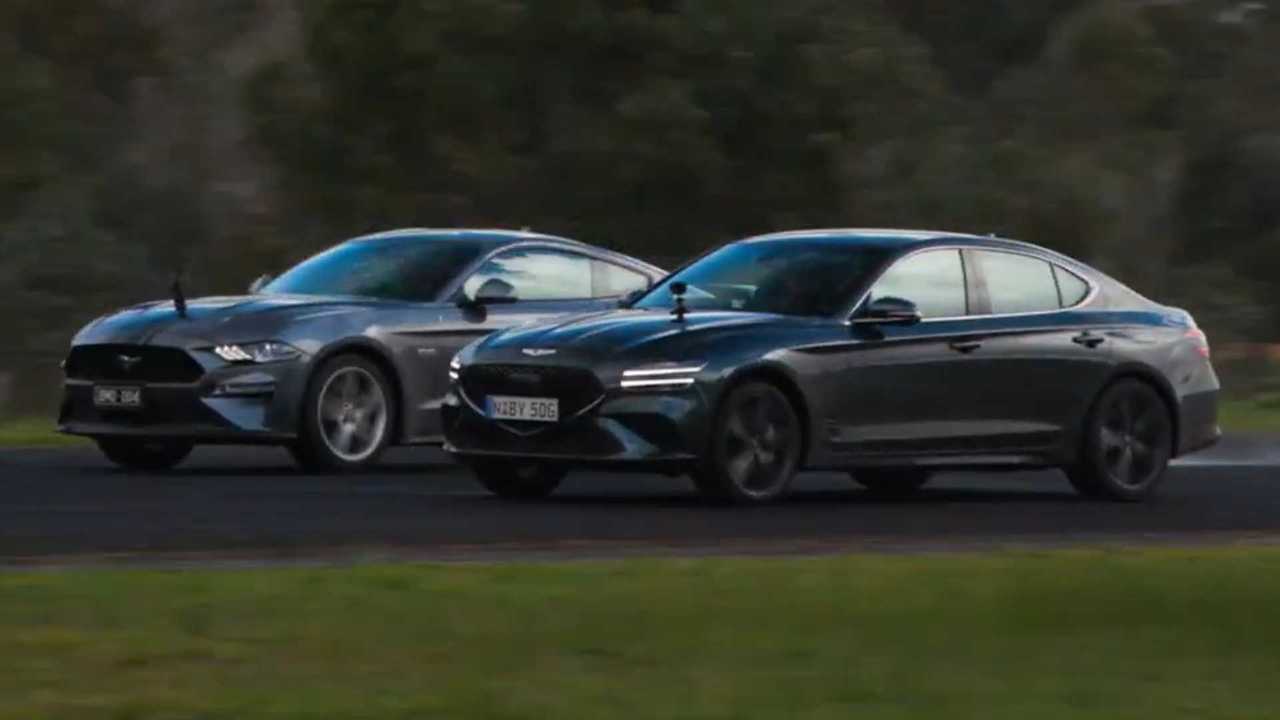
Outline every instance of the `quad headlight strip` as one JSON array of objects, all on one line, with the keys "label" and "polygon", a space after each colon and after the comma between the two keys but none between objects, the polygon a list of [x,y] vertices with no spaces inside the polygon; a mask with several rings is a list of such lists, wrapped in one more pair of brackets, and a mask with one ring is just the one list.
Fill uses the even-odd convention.
[{"label": "quad headlight strip", "polygon": [[302,356],[301,351],[287,344],[274,341],[266,341],[253,343],[219,345],[211,351],[225,361],[231,363],[255,363],[259,364],[292,360]]},{"label": "quad headlight strip", "polygon": [[690,365],[633,369],[624,371],[620,386],[624,389],[678,389],[688,387],[694,384],[695,380],[693,376],[705,368],[705,363],[697,365]]}]

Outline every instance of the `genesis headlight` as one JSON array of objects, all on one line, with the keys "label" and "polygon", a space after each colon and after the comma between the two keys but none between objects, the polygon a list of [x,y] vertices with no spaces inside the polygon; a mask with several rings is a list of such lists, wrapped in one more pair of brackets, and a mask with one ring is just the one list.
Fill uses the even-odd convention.
[{"label": "genesis headlight", "polygon": [[623,389],[638,390],[654,390],[686,388],[694,384],[696,374],[705,368],[706,363],[682,362],[624,370],[620,385]]},{"label": "genesis headlight", "polygon": [[274,341],[223,345],[213,348],[213,352],[225,361],[233,363],[253,363],[258,364],[279,362],[293,360],[302,356],[302,352],[287,344]]}]

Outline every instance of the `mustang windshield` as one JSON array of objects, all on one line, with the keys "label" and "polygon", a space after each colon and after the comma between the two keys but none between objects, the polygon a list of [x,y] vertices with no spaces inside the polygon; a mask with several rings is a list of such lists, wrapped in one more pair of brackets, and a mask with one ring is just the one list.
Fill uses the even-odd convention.
[{"label": "mustang windshield", "polygon": [[382,299],[423,302],[435,301],[447,283],[479,256],[482,246],[475,242],[417,237],[347,242],[305,260],[284,273],[264,287],[262,292],[272,294],[363,296]]},{"label": "mustang windshield", "polygon": [[887,258],[889,252],[882,248],[863,246],[837,241],[788,239],[784,240],[746,242],[729,245],[701,259],[670,277],[633,306],[638,308],[665,309],[673,307],[674,300],[669,289],[671,281],[684,281],[688,287],[684,300],[690,310],[734,310],[804,316],[830,316],[840,311]]}]

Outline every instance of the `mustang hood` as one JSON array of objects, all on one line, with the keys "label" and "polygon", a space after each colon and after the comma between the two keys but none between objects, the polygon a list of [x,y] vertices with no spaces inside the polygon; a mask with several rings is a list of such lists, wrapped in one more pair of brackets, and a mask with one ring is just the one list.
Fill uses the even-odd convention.
[{"label": "mustang hood", "polygon": [[305,296],[252,295],[202,298],[187,301],[187,317],[180,317],[172,301],[160,301],[141,304],[98,319],[82,329],[73,342],[77,344],[95,344],[99,343],[189,345],[195,343],[217,341],[240,341],[273,339],[282,326],[312,316],[354,312],[378,302],[370,300]]},{"label": "mustang hood", "polygon": [[527,350],[562,350],[577,357],[604,358],[627,352],[643,353],[649,350],[674,353],[690,351],[725,337],[784,323],[806,323],[803,319],[776,315],[741,312],[689,312],[683,322],[675,322],[669,314],[659,311],[621,310],[606,313],[572,317],[559,321],[518,327],[489,337],[477,348],[477,352],[486,355],[515,357]]}]

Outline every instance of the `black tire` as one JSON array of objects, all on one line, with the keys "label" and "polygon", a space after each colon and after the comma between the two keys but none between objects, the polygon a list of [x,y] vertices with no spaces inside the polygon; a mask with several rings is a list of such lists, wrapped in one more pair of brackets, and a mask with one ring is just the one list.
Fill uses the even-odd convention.
[{"label": "black tire", "polygon": [[1163,480],[1174,446],[1173,423],[1168,406],[1162,397],[1151,385],[1139,380],[1124,379],[1111,384],[1098,398],[1084,423],[1082,448],[1076,464],[1066,469],[1067,477],[1078,492],[1087,497],[1135,503],[1150,496]]},{"label": "black tire", "polygon": [[750,381],[732,389],[721,403],[704,462],[693,474],[693,481],[700,492],[712,499],[740,504],[760,504],[775,501],[785,496],[799,467],[803,450],[803,436],[800,418],[788,397],[777,387],[767,382]]},{"label": "black tire", "polygon": [[360,355],[346,354],[326,360],[312,376],[300,407],[298,439],[289,449],[297,463],[308,471],[328,473],[356,471],[373,466],[390,442],[396,429],[397,403],[393,385],[377,364]]},{"label": "black tire", "polygon": [[186,459],[194,448],[192,443],[183,441],[127,438],[100,438],[95,441],[103,453],[110,461],[125,469],[149,472],[158,472],[172,469]]},{"label": "black tire", "polygon": [[495,460],[473,461],[472,468],[478,482],[491,493],[502,498],[512,500],[533,500],[546,498],[556,490],[567,474],[566,469],[544,463]]},{"label": "black tire", "polygon": [[877,468],[857,470],[851,473],[853,480],[872,494],[879,497],[894,498],[906,497],[914,494],[930,481],[932,472],[924,470],[910,469],[883,469]]}]

